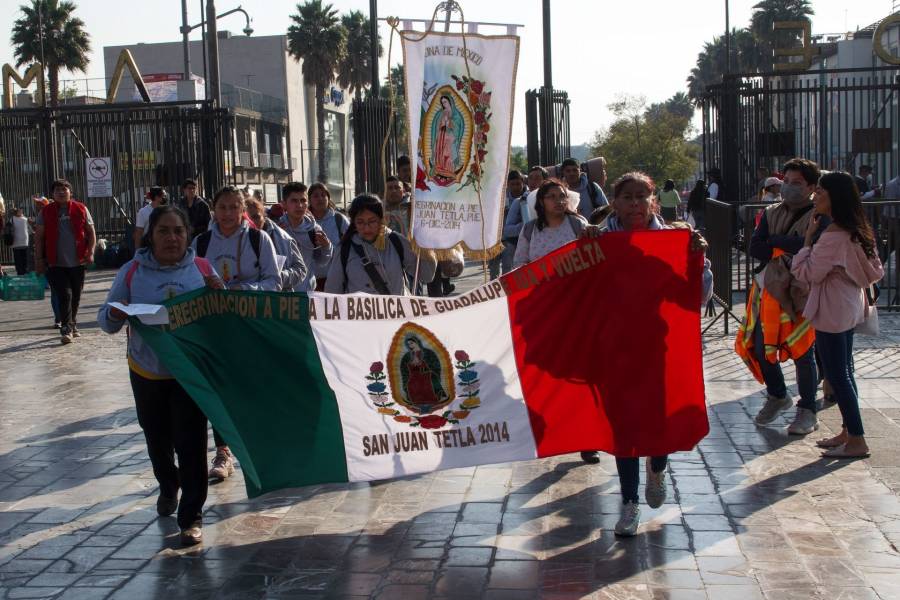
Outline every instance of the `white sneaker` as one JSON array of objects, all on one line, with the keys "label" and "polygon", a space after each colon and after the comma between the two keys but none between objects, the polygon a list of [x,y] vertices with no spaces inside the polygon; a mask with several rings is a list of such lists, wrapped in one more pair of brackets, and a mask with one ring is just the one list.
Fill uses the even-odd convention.
[{"label": "white sneaker", "polygon": [[792,404],[791,398],[785,397],[776,397],[769,395],[764,405],[755,418],[755,423],[759,425],[763,425],[771,423],[780,413],[789,408]]},{"label": "white sneaker", "polygon": [[793,421],[788,427],[787,432],[792,435],[806,435],[816,431],[819,427],[816,413],[809,409],[798,407],[797,412]]},{"label": "white sneaker", "polygon": [[212,462],[212,467],[209,471],[209,479],[224,480],[234,473],[234,458],[229,449],[225,448],[218,448],[215,456]]},{"label": "white sneaker", "polygon": [[640,509],[636,502],[628,502],[623,505],[621,516],[615,527],[615,535],[625,537],[631,537],[636,535],[640,521]]},{"label": "white sneaker", "polygon": [[651,459],[647,458],[645,462],[646,466],[645,500],[650,508],[659,508],[665,501],[667,494],[667,489],[665,476],[666,472],[665,469],[658,473],[653,472],[651,466]]}]

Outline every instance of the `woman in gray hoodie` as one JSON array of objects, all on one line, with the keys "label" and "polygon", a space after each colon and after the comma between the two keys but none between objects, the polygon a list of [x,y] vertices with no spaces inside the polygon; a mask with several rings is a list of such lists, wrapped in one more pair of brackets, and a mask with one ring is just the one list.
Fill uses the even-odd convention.
[{"label": "woman in gray hoodie", "polygon": [[[138,421],[144,433],[154,474],[161,488],[156,510],[160,516],[169,516],[176,511],[183,545],[192,545],[202,541],[201,512],[206,499],[208,484],[206,462],[207,432],[206,417],[149,346],[144,343],[139,333],[133,330],[129,333],[127,356]],[[158,304],[172,297],[206,286],[222,289],[223,284],[207,260],[198,257],[188,243],[191,227],[186,215],[175,206],[165,205],[157,208],[151,213],[142,248],[119,270],[105,302],[98,312],[98,322],[102,330],[111,334],[120,331],[127,316],[109,303],[134,304],[139,303]],[[178,500],[179,487],[182,491],[180,504]],[[174,455],[179,459],[176,467]]]},{"label": "woman in gray hoodie", "polygon": [[199,257],[207,258],[216,269],[228,289],[241,290],[280,291],[281,287],[281,276],[277,266],[275,248],[268,234],[251,227],[244,218],[244,202],[240,191],[232,186],[226,186],[216,193],[213,200],[213,206],[215,221],[208,231],[196,236],[191,245]]}]

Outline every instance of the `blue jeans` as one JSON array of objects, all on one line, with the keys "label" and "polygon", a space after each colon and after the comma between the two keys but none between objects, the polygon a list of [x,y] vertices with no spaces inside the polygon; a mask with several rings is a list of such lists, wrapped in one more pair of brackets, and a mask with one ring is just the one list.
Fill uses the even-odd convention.
[{"label": "blue jeans", "polygon": [[[632,502],[638,503],[638,491],[640,475],[639,458],[633,457],[616,457],[616,463],[620,484],[621,492],[623,503]],[[660,473],[666,469],[668,456],[651,457],[647,458],[651,463],[651,470],[655,473]]]},{"label": "blue jeans", "polygon": [[816,343],[824,374],[831,386],[845,425],[849,434],[855,436],[863,436],[864,432],[859,405],[858,391],[854,376],[854,369],[852,352],[854,329],[838,333],[816,332]]},{"label": "blue jeans", "polygon": [[[797,404],[798,407],[808,409],[814,412],[818,411],[815,399],[818,380],[813,346],[808,351],[794,361],[798,386],[801,399]],[[754,352],[759,363],[766,386],[767,392],[770,396],[781,398],[787,396],[787,390],[780,362],[770,363],[766,358],[761,324],[758,320],[754,332]]]}]

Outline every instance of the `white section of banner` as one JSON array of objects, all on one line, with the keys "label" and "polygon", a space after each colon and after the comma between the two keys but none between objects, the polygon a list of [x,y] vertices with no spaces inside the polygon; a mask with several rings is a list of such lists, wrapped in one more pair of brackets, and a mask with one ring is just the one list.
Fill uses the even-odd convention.
[{"label": "white section of banner", "polygon": [[431,33],[419,41],[403,40],[407,103],[409,110],[410,156],[413,164],[413,219],[412,238],[419,247],[433,249],[449,249],[462,242],[470,255],[486,249],[497,248],[500,243],[513,111],[519,40],[517,36],[485,36],[467,33],[464,46],[462,34]]},{"label": "white section of banner", "polygon": [[[436,470],[536,458],[535,443],[518,377],[512,345],[506,301],[502,296],[448,312],[416,317],[376,320],[353,320],[350,315],[359,317],[381,300],[383,308],[392,297],[359,295],[341,296],[315,293],[316,313],[326,312],[340,318],[325,318],[322,313],[310,321],[325,374],[336,396],[341,417],[349,481],[385,479]],[[436,307],[424,299],[404,298],[420,306]]]}]

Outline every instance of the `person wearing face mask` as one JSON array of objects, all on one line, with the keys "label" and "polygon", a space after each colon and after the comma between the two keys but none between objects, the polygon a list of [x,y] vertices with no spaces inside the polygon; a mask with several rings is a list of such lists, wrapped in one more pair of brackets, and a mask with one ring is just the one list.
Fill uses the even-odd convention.
[{"label": "person wearing face mask", "polygon": [[[755,418],[756,425],[768,425],[793,404],[787,390],[780,362],[793,358],[800,395],[795,416],[787,430],[790,435],[806,435],[818,429],[816,397],[817,373],[814,351],[815,332],[802,313],[809,287],[797,280],[790,274],[791,260],[804,246],[805,233],[813,214],[812,196],[820,176],[820,170],[816,162],[796,157],[783,166],[784,178],[781,187],[781,201],[766,208],[752,236],[749,254],[760,262],[748,297],[746,316],[738,332],[735,348],[756,378],[766,386],[767,399]],[[830,224],[827,219],[820,219],[818,233]]]}]

